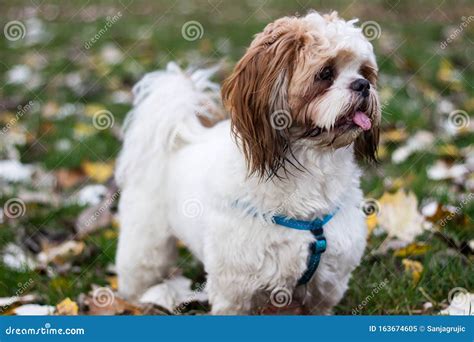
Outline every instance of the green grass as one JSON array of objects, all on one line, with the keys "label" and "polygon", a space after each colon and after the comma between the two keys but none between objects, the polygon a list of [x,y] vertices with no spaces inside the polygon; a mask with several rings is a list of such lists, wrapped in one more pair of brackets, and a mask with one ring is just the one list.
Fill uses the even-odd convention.
[{"label": "green grass", "polygon": [[[111,94],[117,90],[129,90],[143,73],[165,66],[168,61],[177,60],[185,65],[198,61],[203,64],[211,64],[223,59],[227,61],[226,73],[243,53],[254,35],[273,19],[296,12],[303,13],[313,5],[319,10],[337,9],[345,18],[361,17],[361,21],[376,20],[382,28],[382,38],[373,41],[381,70],[380,88],[393,94],[384,105],[383,130],[403,127],[410,136],[422,129],[435,132],[437,139],[432,150],[415,153],[402,164],[394,164],[391,160],[391,153],[404,142],[385,144],[386,153],[377,167],[367,167],[361,184],[367,197],[377,198],[390,189],[386,181],[401,179],[404,187],[413,191],[420,202],[429,199],[457,206],[456,194],[468,192],[467,188],[448,181],[433,181],[427,177],[427,168],[440,158],[439,145],[452,144],[460,149],[470,147],[474,141],[472,134],[453,137],[438,136],[437,125],[440,116],[436,109],[442,99],[449,99],[456,107],[472,113],[474,90],[472,55],[465,47],[473,47],[474,25],[470,26],[444,50],[439,50],[446,28],[459,25],[461,16],[473,12],[472,2],[460,1],[454,5],[446,3],[427,17],[435,7],[431,1],[405,2],[379,0],[354,4],[350,1],[319,1],[312,3],[275,1],[239,3],[224,1],[214,11],[210,1],[194,1],[173,5],[172,1],[136,1],[126,9],[119,2],[105,1],[95,2],[101,15],[92,20],[80,3],[49,2],[61,5],[61,10],[56,18],[48,21],[48,11],[42,6],[39,15],[46,30],[53,34],[44,43],[25,46],[0,39],[0,79],[4,80],[8,71],[15,65],[29,63],[40,75],[38,86],[30,90],[24,85],[2,84],[0,91],[0,113],[15,113],[17,105],[33,100],[38,104],[20,119],[19,125],[27,130],[30,138],[27,144],[18,147],[22,162],[39,164],[51,172],[60,168],[79,169],[84,160],[107,162],[115,159],[121,144],[112,130],[96,131],[84,137],[76,135],[78,124],[91,126],[92,118],[84,114],[88,105],[100,105],[112,112],[117,123],[121,124],[130,105],[113,103]],[[425,302],[433,300],[435,313],[446,304],[449,291],[458,286],[474,291],[473,254],[447,253],[450,245],[436,234],[427,232],[417,239],[431,246],[427,254],[410,258],[421,262],[425,268],[417,285],[405,271],[400,257],[389,254],[376,256],[370,252],[379,246],[385,236],[370,237],[366,255],[352,277],[349,291],[336,309],[337,314],[351,314],[362,302],[368,302],[359,310],[359,314],[419,314]],[[72,271],[62,274],[56,270],[51,274],[44,272],[11,270],[0,262],[0,296],[10,296],[19,285],[31,279],[35,280],[27,291],[41,294],[41,303],[55,304],[66,297],[77,298],[79,294],[90,291],[92,284],[106,285],[107,265],[114,262],[116,239],[103,230],[85,239],[86,251],[74,261]],[[29,205],[25,217],[0,227],[0,250],[10,242],[32,247],[26,242],[44,237],[61,241],[74,235],[73,223],[83,207],[63,203],[58,207],[43,205]],[[464,221],[453,221],[443,228],[443,234],[460,245],[474,239],[474,205],[472,201],[462,208]],[[201,284],[205,279],[202,266],[183,248],[180,253],[180,263],[185,275]],[[84,43],[105,26],[105,9],[112,15],[121,10],[123,16],[88,50],[84,49]],[[202,39],[190,42],[181,37],[181,26],[189,20],[199,21],[205,30]],[[112,43],[124,54],[124,59],[116,65],[107,65],[100,60],[101,49]],[[7,21],[18,19],[15,15],[28,1],[9,1],[3,4],[5,16],[0,19],[3,28]],[[455,82],[447,81],[438,76],[443,61],[449,61],[455,70],[462,71]],[[65,85],[64,76],[80,73],[83,88],[75,91]],[[72,115],[61,117],[44,115],[48,106],[58,107],[53,112],[64,110],[68,103]],[[369,300],[365,300],[385,278],[389,282]],[[61,193],[66,199],[81,187],[77,186]],[[72,148],[63,151],[57,146],[68,140]],[[2,204],[11,196],[3,193],[0,197]],[[393,40],[392,48],[399,47],[395,52],[386,47]],[[44,58],[46,62],[43,68],[37,68]],[[225,75],[224,71],[216,80],[221,81]],[[2,148],[0,158],[7,157]],[[451,161],[463,161],[451,156]]]}]

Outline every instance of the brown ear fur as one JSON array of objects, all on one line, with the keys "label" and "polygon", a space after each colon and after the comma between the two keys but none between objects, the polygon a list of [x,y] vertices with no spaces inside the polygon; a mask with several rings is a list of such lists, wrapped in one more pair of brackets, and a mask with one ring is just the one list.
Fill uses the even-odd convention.
[{"label": "brown ear fur", "polygon": [[275,174],[278,169],[283,166],[288,150],[289,144],[288,127],[275,127],[275,123],[272,124],[272,114],[281,113],[287,117],[283,119],[291,122],[292,118],[288,100],[288,88],[299,51],[304,45],[306,31],[300,21],[295,18],[282,18],[268,25],[263,32],[257,35],[245,54],[236,66],[232,74],[225,81],[222,88],[222,96],[224,104],[231,115],[232,129],[234,134],[241,142],[250,175],[256,173],[259,177]]}]

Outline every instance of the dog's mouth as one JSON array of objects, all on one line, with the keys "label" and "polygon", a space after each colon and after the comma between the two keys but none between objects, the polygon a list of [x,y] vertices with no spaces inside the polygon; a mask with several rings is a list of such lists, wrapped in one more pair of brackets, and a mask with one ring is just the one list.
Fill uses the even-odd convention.
[{"label": "dog's mouth", "polygon": [[339,131],[344,131],[353,129],[358,127],[362,129],[363,131],[367,131],[371,129],[372,125],[371,119],[368,116],[365,111],[361,110],[362,109],[358,109],[345,115],[338,119],[335,124],[333,129]]},{"label": "dog's mouth", "polygon": [[328,137],[333,141],[338,137],[347,135],[348,132],[353,137],[355,132],[361,133],[361,132],[370,130],[372,127],[372,121],[367,113],[367,109],[364,105],[359,107],[353,108],[338,118],[333,126],[329,129],[318,127],[306,131],[303,135],[303,137],[308,137],[312,138],[325,139]]}]

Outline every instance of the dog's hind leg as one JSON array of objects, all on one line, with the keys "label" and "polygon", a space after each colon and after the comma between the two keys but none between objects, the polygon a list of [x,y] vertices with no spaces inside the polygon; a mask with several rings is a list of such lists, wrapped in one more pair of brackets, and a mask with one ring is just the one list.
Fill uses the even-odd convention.
[{"label": "dog's hind leg", "polygon": [[120,216],[120,233],[116,263],[117,268],[119,293],[124,297],[134,300],[138,299],[148,288],[162,281],[169,276],[170,268],[174,265],[177,255],[176,241],[166,223],[164,208],[159,207],[163,205],[152,198],[148,189],[142,189],[136,187],[132,189],[123,189],[119,210]]}]

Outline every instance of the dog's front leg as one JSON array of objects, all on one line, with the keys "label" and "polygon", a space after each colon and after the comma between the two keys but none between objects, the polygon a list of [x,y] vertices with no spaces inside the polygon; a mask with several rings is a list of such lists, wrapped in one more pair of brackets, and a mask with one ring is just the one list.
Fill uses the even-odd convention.
[{"label": "dog's front leg", "polygon": [[252,299],[252,291],[248,286],[250,279],[244,275],[237,276],[229,272],[223,272],[219,274],[208,274],[207,290],[209,295],[209,300],[212,307],[212,315],[245,315],[251,313]]}]

